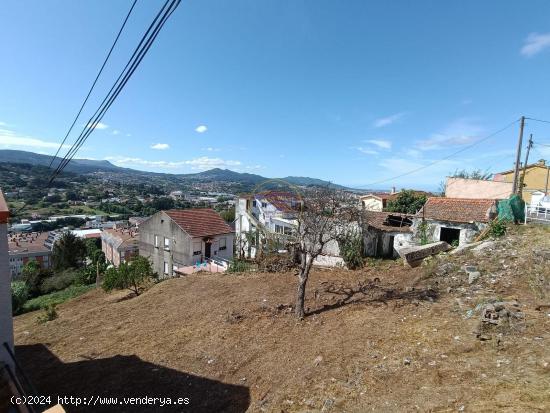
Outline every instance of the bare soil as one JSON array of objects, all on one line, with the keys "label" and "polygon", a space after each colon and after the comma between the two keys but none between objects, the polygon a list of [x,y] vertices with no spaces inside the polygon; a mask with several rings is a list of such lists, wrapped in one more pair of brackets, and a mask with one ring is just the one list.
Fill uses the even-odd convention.
[{"label": "bare soil", "polygon": [[[294,273],[253,273],[234,275],[198,274],[162,282],[136,298],[124,299],[126,293],[107,294],[97,289],[58,307],[59,318],[45,324],[37,324],[37,312],[15,317],[16,352],[35,386],[44,394],[81,396],[190,397],[189,406],[146,407],[131,406],[105,407],[65,406],[68,411],[302,412],[410,412],[414,411],[537,412],[550,411],[550,310],[549,303],[550,281],[549,262],[533,251],[550,248],[550,231],[544,227],[515,229],[514,233],[477,255],[470,252],[457,256],[443,255],[411,270],[398,261],[370,261],[363,270],[314,270],[307,288],[308,317],[300,322],[291,313],[297,282]],[[519,325],[483,341],[475,337],[479,327],[479,304],[492,300],[517,300],[524,317]],[[481,278],[471,286],[461,265],[477,265]],[[445,275],[438,269],[449,263]]]}]

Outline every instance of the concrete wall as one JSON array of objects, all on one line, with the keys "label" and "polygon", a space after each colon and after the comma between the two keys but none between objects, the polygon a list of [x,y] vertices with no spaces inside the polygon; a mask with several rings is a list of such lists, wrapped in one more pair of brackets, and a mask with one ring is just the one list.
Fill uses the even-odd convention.
[{"label": "concrete wall", "polygon": [[[547,179],[550,179],[550,165],[546,165],[544,161],[539,161],[538,164],[534,165],[527,169],[524,181],[523,200],[529,204],[531,201],[531,193],[538,190],[545,192]],[[507,182],[513,182],[513,172],[502,174],[497,174],[494,179]]]},{"label": "concrete wall", "polygon": [[[404,248],[413,245],[414,243],[412,239],[412,233],[390,232],[373,229],[370,229],[364,232],[363,243],[364,241],[364,255],[368,257],[375,257],[396,258],[399,256],[398,251],[400,248]],[[393,235],[393,244],[392,246],[391,239]]]},{"label": "concrete wall", "polygon": [[507,199],[512,193],[512,182],[502,182],[487,180],[480,180],[448,177],[447,179],[445,191],[445,196],[449,198],[485,199]]},{"label": "concrete wall", "polygon": [[382,211],[383,209],[383,201],[379,198],[367,196],[359,198],[361,199],[362,206],[367,210],[374,211]]},{"label": "concrete wall", "polygon": [[13,324],[11,300],[11,277],[9,265],[7,222],[9,213],[2,194],[0,192],[0,362],[3,362],[13,367],[11,358],[4,347],[3,343],[7,343],[13,351]]},{"label": "concrete wall", "polygon": [[[427,231],[427,235],[429,242],[435,242],[440,241],[441,228],[444,228],[460,229],[459,242],[459,246],[473,242],[476,237],[482,230],[486,228],[488,224],[484,223],[459,223],[431,220],[426,220],[428,226]],[[413,220],[413,229],[415,241],[419,242],[420,236],[419,226],[422,221],[419,217]]]}]

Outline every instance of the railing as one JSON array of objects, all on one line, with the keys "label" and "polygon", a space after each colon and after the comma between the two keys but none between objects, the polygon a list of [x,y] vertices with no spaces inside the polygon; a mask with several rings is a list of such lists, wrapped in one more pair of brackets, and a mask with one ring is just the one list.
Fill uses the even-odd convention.
[{"label": "railing", "polygon": [[529,221],[542,223],[546,224],[550,224],[550,208],[540,206],[526,205],[525,208],[525,223],[528,223]]}]

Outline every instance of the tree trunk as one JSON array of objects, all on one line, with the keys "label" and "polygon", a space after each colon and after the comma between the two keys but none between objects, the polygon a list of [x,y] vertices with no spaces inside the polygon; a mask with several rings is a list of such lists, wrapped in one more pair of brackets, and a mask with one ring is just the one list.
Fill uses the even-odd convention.
[{"label": "tree trunk", "polygon": [[312,257],[307,258],[307,255],[303,254],[302,258],[302,262],[301,269],[299,275],[299,283],[297,292],[297,296],[295,308],[295,314],[299,319],[303,319],[305,315],[305,308],[304,310],[305,298],[306,286],[310,270],[312,265],[313,259]]},{"label": "tree trunk", "polygon": [[99,264],[99,259],[96,264],[96,288],[99,288],[100,286],[100,281]]}]

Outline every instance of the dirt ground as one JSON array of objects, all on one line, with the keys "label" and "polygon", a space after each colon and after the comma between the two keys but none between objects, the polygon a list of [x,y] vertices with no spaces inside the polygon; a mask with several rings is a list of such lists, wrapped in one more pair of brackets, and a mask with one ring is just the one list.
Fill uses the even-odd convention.
[{"label": "dirt ground", "polygon": [[[550,248],[550,230],[526,227],[478,254],[446,255],[427,261],[423,266],[410,270],[398,261],[370,261],[362,271],[314,270],[308,285],[307,303],[309,315],[302,322],[295,319],[291,310],[297,282],[293,273],[222,275],[199,274],[161,282],[139,297],[123,300],[125,293],[108,294],[97,290],[59,306],[57,319],[42,325],[36,322],[37,312],[15,317],[16,353],[40,393],[55,395],[133,397],[189,397],[189,406],[97,408],[65,406],[68,411],[299,412],[455,412],[550,412],[550,307],[538,306],[550,302],[549,261],[534,252]],[[479,305],[492,300],[517,300],[523,318],[516,326],[482,340],[475,336],[479,323]],[[476,265],[482,276],[470,286],[467,274],[459,268],[464,264]],[[445,275],[439,270],[447,263]]]}]

